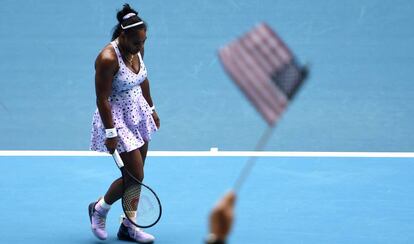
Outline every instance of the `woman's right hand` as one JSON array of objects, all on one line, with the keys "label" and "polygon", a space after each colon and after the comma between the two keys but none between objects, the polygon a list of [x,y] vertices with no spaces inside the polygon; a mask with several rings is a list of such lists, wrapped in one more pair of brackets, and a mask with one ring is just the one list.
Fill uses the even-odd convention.
[{"label": "woman's right hand", "polygon": [[111,154],[113,154],[117,146],[118,141],[118,137],[114,137],[112,138],[108,138],[106,139],[105,144],[108,150]]}]

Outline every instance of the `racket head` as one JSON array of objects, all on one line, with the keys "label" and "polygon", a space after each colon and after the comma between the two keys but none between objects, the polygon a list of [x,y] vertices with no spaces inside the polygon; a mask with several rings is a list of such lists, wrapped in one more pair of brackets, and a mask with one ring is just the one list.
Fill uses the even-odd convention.
[{"label": "racket head", "polygon": [[148,228],[153,226],[158,223],[161,217],[162,213],[162,207],[161,202],[155,191],[148,186],[142,183],[135,179],[129,179],[129,183],[124,189],[122,200],[122,207],[126,218],[134,225],[140,228]]}]

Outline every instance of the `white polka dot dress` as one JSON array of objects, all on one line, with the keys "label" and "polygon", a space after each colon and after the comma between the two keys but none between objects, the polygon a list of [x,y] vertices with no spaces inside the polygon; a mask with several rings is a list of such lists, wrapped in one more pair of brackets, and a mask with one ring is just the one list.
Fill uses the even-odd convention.
[{"label": "white polka dot dress", "polygon": [[[126,66],[122,58],[121,54],[115,41],[111,43],[118,57],[119,69],[113,80],[112,87],[112,93],[109,99],[111,106],[113,121],[118,134],[118,143],[117,148],[119,152],[129,152],[141,147],[147,142],[151,140],[151,134],[157,130],[157,128],[151,113],[151,108],[143,96],[140,85],[147,77],[147,70],[139,52],[138,55],[140,62],[140,69],[137,75]],[[93,116],[91,136],[91,150],[102,152],[108,152],[105,143],[105,129],[97,108]]]}]

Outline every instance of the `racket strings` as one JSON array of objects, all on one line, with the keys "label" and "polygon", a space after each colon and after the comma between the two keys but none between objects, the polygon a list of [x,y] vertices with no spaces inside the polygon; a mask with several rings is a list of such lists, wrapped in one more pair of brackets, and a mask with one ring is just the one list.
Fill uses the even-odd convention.
[{"label": "racket strings", "polygon": [[123,198],[123,205],[125,212],[130,219],[135,219],[137,214],[137,207],[140,199],[141,193],[141,185],[136,183],[137,184],[130,184],[125,190]]},{"label": "racket strings", "polygon": [[135,182],[135,184],[131,184],[127,186],[124,192],[122,200],[122,206],[124,210],[126,217],[136,226],[145,228],[154,224],[158,221],[161,215],[161,206],[158,198],[155,193],[143,184]]},{"label": "racket strings", "polygon": [[123,186],[122,203],[122,207],[125,214],[121,219],[121,221],[124,221],[124,216],[128,219],[130,223],[140,228],[148,228],[155,225],[160,219],[162,214],[162,208],[161,203],[158,197],[154,191],[150,188],[144,184],[135,177],[129,171],[124,168],[124,164],[120,155],[116,149],[115,152],[112,154],[115,161],[121,172],[122,176]]}]

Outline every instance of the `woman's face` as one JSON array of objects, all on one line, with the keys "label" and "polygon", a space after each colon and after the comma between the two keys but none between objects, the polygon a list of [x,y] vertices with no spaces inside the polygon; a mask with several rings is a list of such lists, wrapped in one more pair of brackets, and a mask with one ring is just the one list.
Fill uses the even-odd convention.
[{"label": "woman's face", "polygon": [[144,44],[147,38],[145,29],[139,29],[141,30],[133,31],[125,35],[125,50],[132,54],[135,54],[142,50],[144,46]]}]

